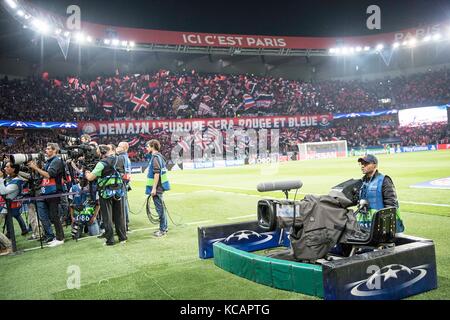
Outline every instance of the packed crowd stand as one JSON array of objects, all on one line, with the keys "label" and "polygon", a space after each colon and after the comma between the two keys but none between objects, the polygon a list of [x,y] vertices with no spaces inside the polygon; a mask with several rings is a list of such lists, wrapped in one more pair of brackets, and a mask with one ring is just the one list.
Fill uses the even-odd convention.
[{"label": "packed crowd stand", "polygon": [[[332,121],[329,127],[285,128],[280,129],[280,152],[298,151],[297,144],[301,143],[340,140],[346,140],[348,148],[365,148],[373,146],[380,146],[390,139],[397,144],[404,146],[421,146],[431,144],[450,143],[448,124],[444,123],[438,123],[416,127],[399,127],[395,114],[379,117],[348,119],[340,119]],[[58,134],[77,136],[77,130],[24,130],[4,129],[0,143],[0,155],[15,153],[35,153],[43,149],[47,142],[58,142]],[[143,162],[149,160],[144,145],[146,141],[155,138],[161,142],[162,148],[161,153],[166,159],[170,159],[172,150],[176,145],[178,141],[173,141],[170,132],[157,129],[148,134],[131,135],[107,135],[94,138],[99,144],[106,143],[118,144],[121,140],[130,142],[129,156],[132,162]],[[226,141],[225,131],[221,133]]]},{"label": "packed crowd stand", "polygon": [[86,78],[68,77],[64,79],[54,79],[46,72],[39,78],[9,80],[5,77],[0,83],[0,120],[68,121],[126,119],[192,118],[205,117],[229,117],[249,115],[266,115],[344,113],[406,108],[446,104],[450,102],[450,69],[436,71],[378,80],[363,81],[359,80],[343,81],[339,80],[327,81],[302,81],[251,75],[200,74],[194,71],[178,73],[163,70],[144,74],[120,74],[118,70],[114,75]]}]

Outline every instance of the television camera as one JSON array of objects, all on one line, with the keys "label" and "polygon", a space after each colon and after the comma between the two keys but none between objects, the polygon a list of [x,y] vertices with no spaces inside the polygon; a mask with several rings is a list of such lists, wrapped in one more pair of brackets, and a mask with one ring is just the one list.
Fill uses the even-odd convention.
[{"label": "television camera", "polygon": [[96,164],[100,159],[99,155],[97,151],[97,146],[93,144],[87,143],[82,143],[79,138],[62,135],[58,135],[59,140],[65,143],[64,147],[61,151],[61,158],[65,161],[70,160],[83,170],[88,170],[92,171]]}]

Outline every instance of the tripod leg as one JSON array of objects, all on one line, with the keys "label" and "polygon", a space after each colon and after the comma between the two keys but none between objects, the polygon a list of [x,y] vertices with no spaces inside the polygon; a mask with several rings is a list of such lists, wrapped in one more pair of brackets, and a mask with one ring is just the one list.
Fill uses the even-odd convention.
[{"label": "tripod leg", "polygon": [[39,217],[39,213],[38,209],[37,202],[36,200],[33,200],[33,205],[34,203],[37,218],[38,222],[39,238],[41,249],[43,249],[42,230],[41,232],[41,222]]}]

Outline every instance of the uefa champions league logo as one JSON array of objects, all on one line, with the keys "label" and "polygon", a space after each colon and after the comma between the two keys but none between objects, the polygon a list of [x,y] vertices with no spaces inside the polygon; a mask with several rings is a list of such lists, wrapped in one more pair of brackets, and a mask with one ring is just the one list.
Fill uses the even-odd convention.
[{"label": "uefa champions league logo", "polygon": [[389,293],[407,288],[417,283],[427,275],[428,264],[409,268],[400,264],[391,264],[375,271],[369,278],[348,284],[346,288],[351,289],[350,293],[354,296],[363,297],[370,297]]},{"label": "uefa champions league logo", "polygon": [[273,238],[273,236],[269,234],[260,234],[254,231],[248,230],[241,230],[233,233],[226,238],[222,238],[214,239],[210,241],[212,243],[220,241],[228,245],[243,245],[254,246],[262,244],[271,241]]}]

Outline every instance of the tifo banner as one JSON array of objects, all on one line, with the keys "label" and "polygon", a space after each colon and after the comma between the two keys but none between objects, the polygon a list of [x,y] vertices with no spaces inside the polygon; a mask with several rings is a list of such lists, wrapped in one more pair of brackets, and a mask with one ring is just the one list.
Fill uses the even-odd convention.
[{"label": "tifo banner", "polygon": [[61,128],[66,129],[77,128],[77,123],[55,122],[28,122],[18,121],[0,120],[0,127],[8,127],[36,129],[48,129]]},{"label": "tifo banner", "polygon": [[82,22],[82,29],[88,33],[98,38],[106,37],[107,31],[115,33],[119,39],[131,39],[139,43],[146,43],[174,45],[181,45],[205,47],[224,47],[247,48],[278,49],[328,49],[335,46],[339,43],[351,46],[355,45],[364,46],[366,45],[373,46],[379,43],[386,43],[405,40],[415,37],[422,37],[439,33],[441,29],[445,29],[446,23],[438,24],[425,30],[427,31],[416,29],[408,29],[397,32],[383,33],[375,35],[348,37],[313,37],[279,36],[248,35],[234,34],[223,34],[188,32],[169,31],[119,27],[114,27],[91,23],[86,22]]},{"label": "tifo banner", "polygon": [[312,115],[304,116],[300,115],[288,116],[274,116],[252,117],[230,118],[181,119],[151,120],[118,121],[110,122],[79,122],[78,129],[84,133],[90,134],[94,133],[102,135],[139,134],[147,134],[156,129],[167,130],[171,132],[180,131],[203,130],[209,127],[223,130],[240,128],[257,129],[261,129],[265,128],[270,129],[286,127],[299,127],[320,126],[324,127],[328,126],[333,117],[329,114],[325,115]]}]

